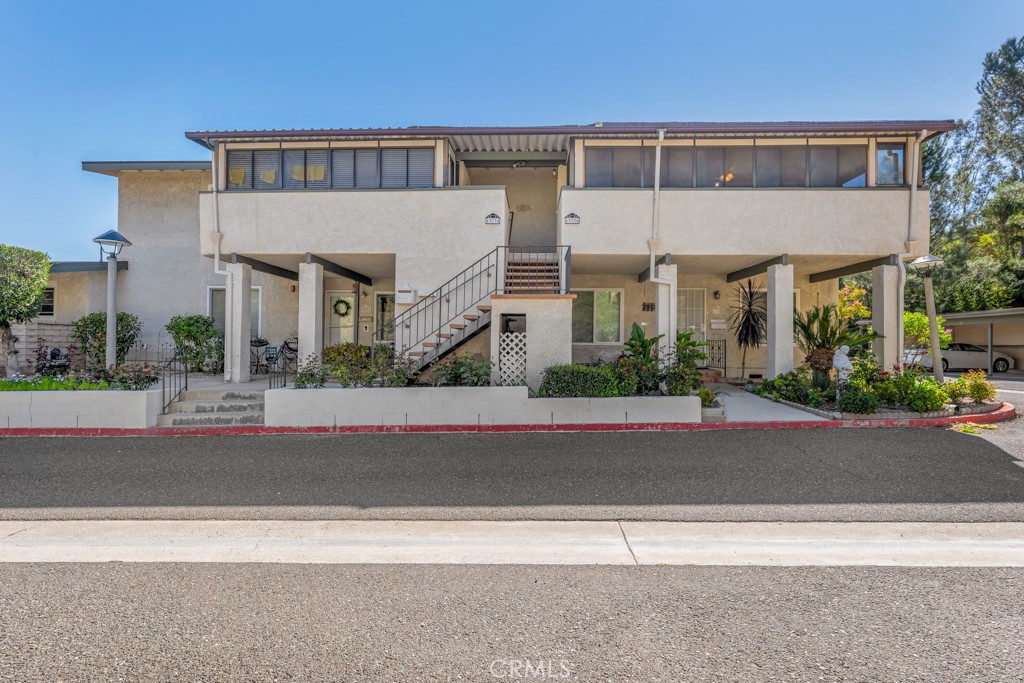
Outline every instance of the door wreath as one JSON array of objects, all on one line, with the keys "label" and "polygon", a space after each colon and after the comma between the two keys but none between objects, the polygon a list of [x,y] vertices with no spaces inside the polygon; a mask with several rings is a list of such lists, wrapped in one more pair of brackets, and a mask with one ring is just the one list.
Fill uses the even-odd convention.
[{"label": "door wreath", "polygon": [[333,305],[333,310],[335,314],[339,316],[339,318],[345,318],[351,313],[351,305],[347,300],[338,298]]}]

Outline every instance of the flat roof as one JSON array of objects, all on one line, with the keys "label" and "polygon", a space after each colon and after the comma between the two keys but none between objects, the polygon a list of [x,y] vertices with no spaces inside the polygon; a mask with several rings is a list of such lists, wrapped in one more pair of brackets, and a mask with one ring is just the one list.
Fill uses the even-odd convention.
[{"label": "flat roof", "polygon": [[123,171],[168,171],[172,170],[185,171],[193,170],[210,171],[212,163],[208,160],[182,161],[166,160],[168,161],[82,161],[82,169],[85,171],[114,176]]},{"label": "flat roof", "polygon": [[662,129],[670,136],[788,135],[807,134],[914,134],[926,129],[929,136],[953,130],[956,126],[956,120],[940,120],[805,121],[765,122],[603,122],[580,125],[530,126],[417,126],[385,128],[282,129],[193,131],[185,133],[186,138],[210,149],[216,141],[258,139],[291,139],[363,137],[396,137],[411,138],[461,136],[570,136],[605,137],[654,136]]},{"label": "flat roof", "polygon": [[961,312],[941,314],[947,324],[957,325],[962,324],[986,324],[990,322],[1024,322],[1024,307],[1011,308],[980,311]]}]

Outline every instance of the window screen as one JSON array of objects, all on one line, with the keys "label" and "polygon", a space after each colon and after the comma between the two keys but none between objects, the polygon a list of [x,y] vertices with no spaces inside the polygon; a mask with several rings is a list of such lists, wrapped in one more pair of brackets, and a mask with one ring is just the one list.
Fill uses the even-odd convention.
[{"label": "window screen", "polygon": [[355,180],[357,188],[376,188],[379,186],[378,179],[378,158],[377,154],[378,150],[373,148],[355,150]]},{"label": "window screen", "polygon": [[342,150],[332,150],[331,169],[332,183],[332,187],[336,189],[350,189],[355,187],[355,154],[354,150],[348,149]]},{"label": "window screen", "polygon": [[806,183],[806,162],[807,148],[805,144],[796,146],[760,146],[756,147],[757,187],[804,187]]},{"label": "window screen", "polygon": [[328,169],[329,155],[329,150],[325,149],[306,150],[305,166],[306,186],[307,189],[327,189],[329,186]]},{"label": "window screen", "polygon": [[432,187],[434,184],[434,150],[430,148],[425,148],[417,149],[413,148],[408,150],[408,186],[413,188]]},{"label": "window screen", "polygon": [[253,157],[253,152],[249,150],[229,150],[227,159],[228,175],[227,187],[233,189],[251,189],[253,186],[252,169]]},{"label": "window screen", "polygon": [[278,150],[261,150],[254,152],[254,184],[256,189],[275,189],[280,187],[280,156]]},{"label": "window screen", "polygon": [[381,181],[381,188],[400,188],[407,187],[407,149],[382,149],[380,157]]},{"label": "window screen", "polygon": [[305,152],[302,150],[285,150],[283,154],[284,178],[284,189],[305,189]]},{"label": "window screen", "polygon": [[693,183],[693,149],[689,147],[662,147],[662,175],[661,182],[662,186],[675,188],[692,187]]}]

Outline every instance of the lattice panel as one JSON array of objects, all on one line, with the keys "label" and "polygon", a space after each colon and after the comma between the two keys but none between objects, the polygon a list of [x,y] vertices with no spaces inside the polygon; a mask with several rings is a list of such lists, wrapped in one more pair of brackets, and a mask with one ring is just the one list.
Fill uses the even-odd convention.
[{"label": "lattice panel", "polygon": [[517,385],[525,379],[526,371],[526,333],[518,332],[507,332],[501,334],[499,338],[499,375],[503,386]]}]

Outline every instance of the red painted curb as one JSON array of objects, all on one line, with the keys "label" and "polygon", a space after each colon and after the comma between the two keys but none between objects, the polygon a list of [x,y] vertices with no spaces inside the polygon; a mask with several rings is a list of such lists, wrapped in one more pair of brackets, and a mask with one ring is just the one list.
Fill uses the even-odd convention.
[{"label": "red painted curb", "polygon": [[24,428],[0,429],[0,437],[31,437],[54,436],[94,437],[171,436],[209,436],[299,434],[369,434],[392,433],[450,433],[454,432],[477,433],[566,432],[674,431],[694,431],[762,429],[859,428],[884,428],[899,427],[932,428],[967,422],[978,423],[994,423],[1016,418],[1016,408],[1011,404],[1004,402],[994,411],[974,415],[934,418],[798,421],[690,423],[662,423],[608,424],[603,423],[548,425],[352,425],[299,427],[265,426],[260,425],[215,427],[157,427],[144,429],[90,428]]}]

